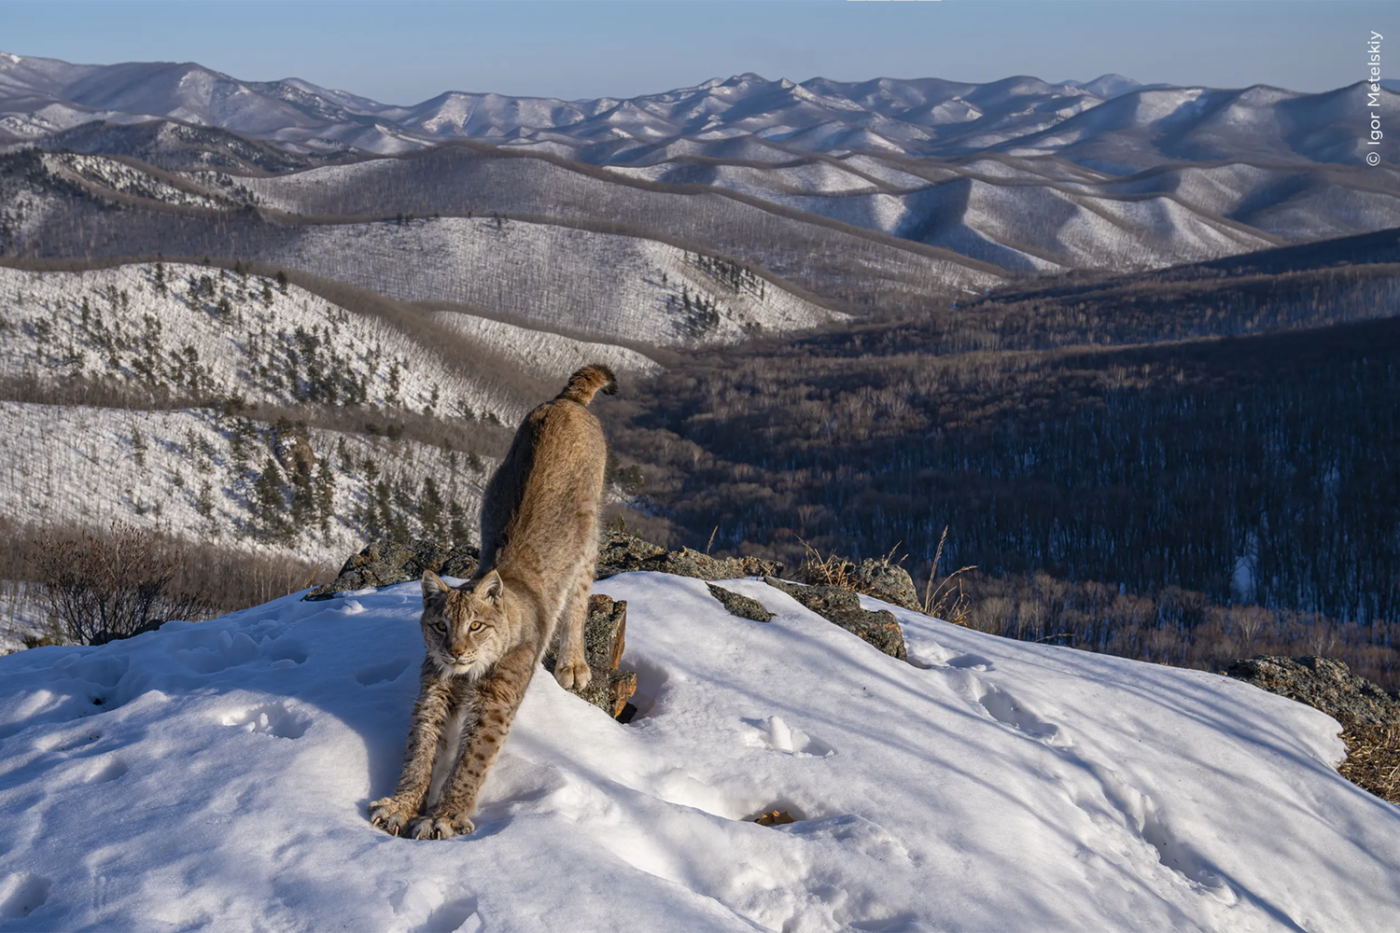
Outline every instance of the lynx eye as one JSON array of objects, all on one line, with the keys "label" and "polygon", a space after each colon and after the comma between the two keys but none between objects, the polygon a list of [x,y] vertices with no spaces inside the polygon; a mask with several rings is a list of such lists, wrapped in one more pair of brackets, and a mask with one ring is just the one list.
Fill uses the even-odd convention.
[{"label": "lynx eye", "polygon": [[440,634],[445,634],[447,630],[447,626],[443,621],[439,621],[431,624],[431,627]]},{"label": "lynx eye", "polygon": [[478,621],[474,621],[469,627],[469,631],[474,632],[480,630],[483,626],[482,622]]}]

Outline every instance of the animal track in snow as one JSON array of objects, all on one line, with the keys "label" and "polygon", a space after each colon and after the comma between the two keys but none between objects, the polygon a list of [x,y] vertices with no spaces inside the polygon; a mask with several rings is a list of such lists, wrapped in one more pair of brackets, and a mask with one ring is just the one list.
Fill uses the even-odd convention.
[{"label": "animal track in snow", "polygon": [[275,642],[264,651],[265,656],[274,662],[272,666],[276,669],[289,668],[305,663],[309,655],[305,647],[296,641],[280,641]]},{"label": "animal track in snow", "polygon": [[129,772],[129,768],[125,761],[119,756],[113,756],[100,761],[91,773],[87,781],[90,784],[100,784],[112,782],[122,777]]},{"label": "animal track in snow", "polygon": [[391,929],[408,933],[477,933],[485,926],[477,912],[476,897],[462,895],[450,896],[441,884],[428,880],[421,880],[405,886],[388,899],[398,921]]},{"label": "animal track in snow", "polygon": [[198,673],[205,674],[217,673],[232,667],[250,662],[260,655],[258,643],[245,632],[231,634],[225,629],[211,639],[206,637],[198,639],[207,643],[193,647],[176,649],[175,654],[176,659]]},{"label": "animal track in snow", "polygon": [[966,654],[948,659],[946,663],[948,667],[959,669],[971,669],[985,671],[991,671],[995,669],[993,662],[987,658],[974,654]]},{"label": "animal track in snow", "polygon": [[1124,818],[1128,826],[1155,850],[1161,863],[1227,904],[1234,904],[1238,898],[1232,888],[1194,848],[1173,832],[1150,796],[1129,785],[1118,772],[1079,760],[1099,781],[1106,799]]},{"label": "animal track in snow", "polygon": [[296,739],[303,736],[310,724],[310,720],[286,708],[281,702],[256,707],[239,713],[227,715],[223,720],[224,726],[241,727],[244,731],[289,739]]},{"label": "animal track in snow", "polygon": [[757,747],[765,747],[799,757],[826,757],[836,754],[835,748],[826,743],[811,737],[801,730],[790,727],[780,716],[771,716],[766,720],[746,719],[742,721],[754,729],[745,736],[746,744]]},{"label": "animal track in snow", "polygon": [[115,688],[129,668],[129,660],[124,657],[83,657],[71,655],[58,660],[53,666],[54,672],[76,680],[85,681],[106,690]]},{"label": "animal track in snow", "polygon": [[27,917],[46,903],[52,883],[48,878],[28,873],[9,875],[0,884],[0,918],[17,919]]},{"label": "animal track in snow", "polygon": [[1024,733],[1030,737],[1045,741],[1052,745],[1065,745],[1069,744],[1057,725],[1042,720],[1008,693],[994,687],[989,689],[979,697],[979,702],[993,718]]},{"label": "animal track in snow", "polygon": [[627,722],[630,724],[644,719],[651,714],[665,691],[669,674],[663,667],[633,653],[629,652],[623,659],[622,669],[635,671],[637,679],[637,689],[630,702],[635,711]]},{"label": "animal track in snow", "polygon": [[364,686],[369,686],[385,682],[393,681],[403,674],[411,662],[405,659],[397,659],[368,666],[361,669],[355,675],[357,682]]}]

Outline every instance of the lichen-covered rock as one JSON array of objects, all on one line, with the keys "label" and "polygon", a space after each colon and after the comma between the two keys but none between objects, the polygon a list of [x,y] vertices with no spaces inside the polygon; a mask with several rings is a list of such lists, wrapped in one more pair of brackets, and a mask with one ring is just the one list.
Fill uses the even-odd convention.
[{"label": "lichen-covered rock", "polygon": [[374,587],[386,586],[420,579],[426,569],[450,577],[469,578],[477,568],[479,552],[475,547],[463,546],[448,548],[438,543],[424,540],[415,540],[405,544],[388,541],[375,542],[347,560],[336,580],[316,588],[303,599],[311,601],[329,599],[339,593]]},{"label": "lichen-covered rock", "polygon": [[774,615],[757,600],[717,586],[711,583],[706,583],[710,592],[725,608],[730,614],[742,618],[760,622],[770,622]]},{"label": "lichen-covered rock", "polygon": [[718,558],[686,548],[676,551],[670,551],[624,532],[612,531],[602,539],[595,577],[600,580],[623,572],[652,571],[667,573],[710,581],[751,576],[775,575],[782,572],[782,563],[752,557],[734,558]]},{"label": "lichen-covered rock", "polygon": [[903,568],[884,559],[878,560],[867,558],[858,565],[852,561],[833,555],[824,561],[810,560],[792,577],[796,582],[820,586],[836,586],[866,594],[906,609],[922,611],[912,578]]},{"label": "lichen-covered rock", "polygon": [[1351,673],[1345,663],[1334,659],[1315,657],[1288,658],[1268,656],[1231,661],[1226,670],[1228,675],[1275,693],[1304,703],[1343,721],[1347,718],[1366,725],[1383,726],[1400,723],[1400,700],[1373,683]]},{"label": "lichen-covered rock", "polygon": [[[589,612],[585,625],[585,649],[591,675],[588,687],[571,690],[574,694],[599,707],[615,718],[621,714],[627,702],[636,692],[636,673],[617,670],[625,647],[626,613],[626,602],[613,600],[606,595],[595,594],[590,597]],[[551,646],[543,658],[543,665],[552,675],[557,659],[556,646]]]},{"label": "lichen-covered rock", "polygon": [[908,661],[907,649],[901,628],[893,614],[887,610],[869,611],[861,607],[858,594],[851,590],[833,586],[803,586],[778,579],[770,574],[763,578],[767,584],[786,593],[808,608],[895,658]]},{"label": "lichen-covered rock", "polygon": [[852,584],[854,589],[900,607],[922,612],[913,581],[908,572],[901,567],[886,561],[867,558],[854,570]]},{"label": "lichen-covered rock", "polygon": [[595,579],[602,579],[616,574],[654,568],[645,565],[665,555],[666,549],[625,532],[613,531],[604,535],[601,540],[595,575]]}]

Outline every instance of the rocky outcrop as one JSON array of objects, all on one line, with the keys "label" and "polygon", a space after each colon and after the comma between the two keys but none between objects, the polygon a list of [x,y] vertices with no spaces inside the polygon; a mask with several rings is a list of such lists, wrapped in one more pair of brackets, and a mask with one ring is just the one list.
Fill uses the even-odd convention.
[{"label": "rocky outcrop", "polygon": [[1225,670],[1228,675],[1275,693],[1304,703],[1343,721],[1349,720],[1368,725],[1383,726],[1400,723],[1400,700],[1373,683],[1351,673],[1346,663],[1333,659],[1309,656],[1300,658],[1262,657],[1232,661]]},{"label": "rocky outcrop", "polygon": [[[386,541],[373,543],[346,561],[337,579],[314,589],[304,600],[324,600],[343,592],[419,580],[426,569],[445,576],[468,578],[476,571],[480,551],[470,546],[449,549],[426,540],[418,540],[403,544]],[[606,534],[601,541],[595,579],[603,579],[619,573],[638,571],[654,571],[696,578],[708,581],[780,574],[783,569],[782,563],[752,557],[738,558],[718,558],[685,548],[678,551],[670,551],[630,534],[614,531]]]},{"label": "rocky outcrop", "polygon": [[724,607],[731,615],[758,622],[769,622],[773,617],[773,613],[769,612],[763,604],[757,600],[717,586],[711,583],[706,583],[708,590]]},{"label": "rocky outcrop", "polygon": [[373,543],[346,561],[337,579],[316,588],[303,599],[312,601],[328,599],[343,592],[420,580],[426,569],[445,576],[468,578],[476,571],[480,552],[475,547],[465,546],[450,548],[425,540],[416,540],[405,544],[386,541]]},{"label": "rocky outcrop", "polygon": [[1347,748],[1348,758],[1337,767],[1341,775],[1365,790],[1396,805],[1400,805],[1400,694],[1387,692],[1375,684],[1351,673],[1345,663],[1332,659],[1308,656],[1299,658],[1263,657],[1232,661],[1225,670],[1228,675],[1313,707],[1333,717],[1342,727],[1341,737]]},{"label": "rocky outcrop", "polygon": [[812,585],[836,586],[857,591],[910,610],[923,611],[912,579],[907,571],[885,558],[879,560],[867,558],[858,564],[833,554],[824,560],[816,558],[816,551],[811,551],[807,562],[792,576],[795,581]]},{"label": "rocky outcrop", "polygon": [[[613,600],[605,595],[593,594],[589,601],[589,611],[585,627],[585,651],[591,674],[589,686],[570,691],[603,709],[615,718],[620,715],[637,688],[636,673],[618,670],[625,647],[626,615],[626,602]],[[552,675],[557,659],[556,651],[552,647],[543,658],[543,665]]]},{"label": "rocky outcrop", "polygon": [[886,654],[901,660],[908,659],[903,633],[894,615],[887,610],[869,611],[861,607],[858,594],[850,589],[824,585],[803,586],[778,579],[770,574],[763,578],[767,584],[788,594],[804,606],[874,646]]},{"label": "rocky outcrop", "polygon": [[886,561],[866,558],[853,572],[852,587],[858,591],[906,609],[921,611],[922,607],[918,599],[913,581],[908,572],[901,567]]},{"label": "rocky outcrop", "polygon": [[708,581],[781,574],[783,567],[782,563],[753,557],[735,558],[718,558],[686,548],[676,551],[670,551],[624,532],[614,531],[605,535],[601,542],[596,579],[601,579],[625,572],[652,571],[696,578]]}]

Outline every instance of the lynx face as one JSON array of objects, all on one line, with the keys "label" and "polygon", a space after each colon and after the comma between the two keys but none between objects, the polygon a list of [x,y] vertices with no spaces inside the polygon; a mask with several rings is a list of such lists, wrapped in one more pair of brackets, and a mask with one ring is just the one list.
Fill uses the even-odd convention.
[{"label": "lynx face", "polygon": [[502,604],[502,581],[494,570],[471,588],[450,588],[430,571],[423,576],[424,606],[421,621],[422,632],[429,657],[443,673],[476,679],[500,659],[516,639],[507,630],[507,621]]}]

